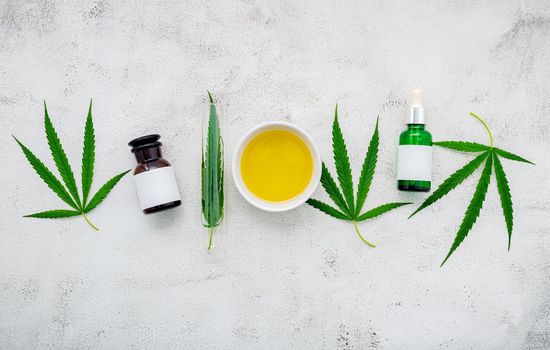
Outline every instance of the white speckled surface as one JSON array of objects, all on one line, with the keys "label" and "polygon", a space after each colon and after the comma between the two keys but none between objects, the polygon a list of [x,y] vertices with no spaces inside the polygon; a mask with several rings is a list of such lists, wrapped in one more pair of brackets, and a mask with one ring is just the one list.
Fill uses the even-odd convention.
[{"label": "white speckled surface", "polygon": [[[325,1],[314,3],[302,1],[24,1],[0,0],[0,106],[3,196],[0,206],[0,349],[546,349],[550,348],[550,157],[550,3],[546,1]],[[398,199],[420,202],[425,195],[400,194],[394,189],[396,138],[404,126],[407,91],[416,86],[426,90],[429,128],[436,140],[459,139],[486,142],[485,131],[467,112],[474,111],[487,118],[498,145],[533,160],[536,167],[505,161],[516,213],[512,250],[507,253],[505,226],[494,181],[477,225],[443,269],[438,268],[450,245],[473,189],[473,178],[437,204],[411,220],[406,219],[413,207],[398,210],[360,227],[379,247],[371,250],[360,242],[351,225],[325,216],[306,206],[284,214],[263,213],[245,203],[227,176],[227,214],[223,227],[215,234],[213,251],[206,252],[207,234],[200,224],[199,170],[200,154],[200,118],[209,88],[220,101],[228,169],[236,141],[250,128],[266,120],[287,120],[306,128],[317,142],[326,161],[330,159],[330,125],[335,102],[340,102],[342,128],[348,140],[354,171],[357,175],[376,117],[380,113],[381,153],[368,207]],[[93,190],[116,172],[135,166],[126,143],[135,136],[158,131],[163,137],[165,157],[175,165],[185,203],[179,209],[148,217],[140,213],[130,177],[124,179],[107,200],[89,215],[102,231],[94,233],[80,218],[49,222],[20,217],[31,212],[60,207],[60,202],[31,170],[10,134],[15,134],[51,166],[42,127],[42,98],[47,100],[50,113],[78,175],[86,105],[93,96],[98,155]],[[470,157],[436,148],[434,166],[436,185]]]}]

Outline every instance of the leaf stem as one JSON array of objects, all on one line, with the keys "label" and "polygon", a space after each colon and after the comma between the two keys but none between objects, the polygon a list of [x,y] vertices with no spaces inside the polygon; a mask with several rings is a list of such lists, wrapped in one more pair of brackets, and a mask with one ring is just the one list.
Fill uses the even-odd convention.
[{"label": "leaf stem", "polygon": [[99,231],[99,228],[93,224],[91,223],[89,219],[85,213],[82,213],[82,214],[86,221],[94,230]]},{"label": "leaf stem", "polygon": [[213,233],[213,227],[210,227],[209,230],[210,237],[209,238],[208,250],[212,249],[211,248],[212,239]]},{"label": "leaf stem", "polygon": [[373,244],[365,239],[360,232],[358,228],[357,223],[356,221],[353,221],[354,226],[357,233],[363,242],[370,246],[370,247],[374,248],[377,246]]},{"label": "leaf stem", "polygon": [[489,135],[490,141],[490,146],[492,149],[493,145],[493,137],[491,132],[488,126],[481,117],[472,112],[470,112],[470,115],[474,117],[483,124],[483,125],[487,131]]}]

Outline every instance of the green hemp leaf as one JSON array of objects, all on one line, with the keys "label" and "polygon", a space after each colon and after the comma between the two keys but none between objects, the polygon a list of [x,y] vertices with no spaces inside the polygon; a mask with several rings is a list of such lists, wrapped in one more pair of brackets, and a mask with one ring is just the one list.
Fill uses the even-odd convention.
[{"label": "green hemp leaf", "polygon": [[490,181],[493,167],[508,235],[508,251],[510,248],[513,224],[513,214],[512,199],[509,184],[501,162],[500,157],[525,163],[534,164],[524,158],[493,146],[493,136],[487,124],[477,114],[469,113],[482,123],[489,135],[490,146],[473,142],[451,141],[434,142],[434,145],[462,152],[481,153],[474,159],[448,177],[409,217],[411,217],[440,199],[461,183],[483,164],[483,169],[472,199],[467,208],[462,222],[458,230],[454,241],[447,255],[441,264],[443,265],[460,245],[473,227],[481,211]]},{"label": "green hemp leaf", "polygon": [[321,183],[326,192],[337,207],[337,208],[315,199],[310,199],[306,202],[311,206],[335,218],[353,222],[356,232],[364,243],[374,248],[376,246],[365,239],[359,230],[357,224],[359,222],[376,217],[396,208],[413,203],[397,202],[384,204],[369,210],[361,214],[361,211],[366,200],[374,175],[377,162],[379,145],[378,118],[377,119],[375,129],[368,148],[363,164],[356,195],[354,199],[354,188],[350,163],[347,149],[338,120],[338,106],[336,106],[334,119],[332,129],[332,141],[334,162],[336,167],[337,176],[340,186],[339,188],[323,161],[322,168]]},{"label": "green hemp leaf", "polygon": [[209,229],[209,237],[208,251],[211,247],[213,231],[221,222],[223,218],[224,208],[224,202],[223,183],[224,175],[223,152],[223,146],[216,107],[210,92],[208,92],[210,107],[210,111],[208,121],[206,141],[206,148],[203,144],[203,152],[201,170],[202,214],[203,222],[203,226]]},{"label": "green hemp leaf", "polygon": [[92,117],[92,102],[90,101],[85,127],[82,160],[81,183],[82,199],[78,190],[73,172],[59,138],[48,114],[46,105],[44,101],[44,123],[46,136],[52,157],[63,183],[51,172],[45,164],[14,136],[15,140],[21,148],[25,156],[35,171],[55,194],[72,209],[61,209],[45,211],[27,215],[24,217],[43,218],[62,218],[82,215],[88,224],[95,230],[99,230],[88,218],[87,214],[105,199],[112,189],[129,170],[121,173],[108,180],[96,193],[90,200],[89,198],[93,177],[95,154],[95,138]]}]

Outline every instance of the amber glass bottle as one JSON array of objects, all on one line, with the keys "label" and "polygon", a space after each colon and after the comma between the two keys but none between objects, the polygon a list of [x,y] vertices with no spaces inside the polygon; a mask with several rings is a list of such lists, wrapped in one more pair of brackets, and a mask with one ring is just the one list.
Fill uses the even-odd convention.
[{"label": "amber glass bottle", "polygon": [[137,138],[129,142],[138,164],[134,171],[134,181],[141,208],[145,214],[157,212],[175,207],[181,205],[181,199],[173,167],[169,162],[162,158],[161,149],[160,135],[156,134],[151,134]]}]

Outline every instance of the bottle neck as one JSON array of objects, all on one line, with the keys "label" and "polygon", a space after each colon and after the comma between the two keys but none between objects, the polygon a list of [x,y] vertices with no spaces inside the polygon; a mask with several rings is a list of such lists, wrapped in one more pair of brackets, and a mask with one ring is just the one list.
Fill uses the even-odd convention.
[{"label": "bottle neck", "polygon": [[162,158],[160,147],[152,147],[144,149],[138,150],[134,152],[136,159],[138,163],[142,163],[151,161],[156,160]]},{"label": "bottle neck", "polygon": [[425,124],[407,124],[408,130],[425,130]]}]

